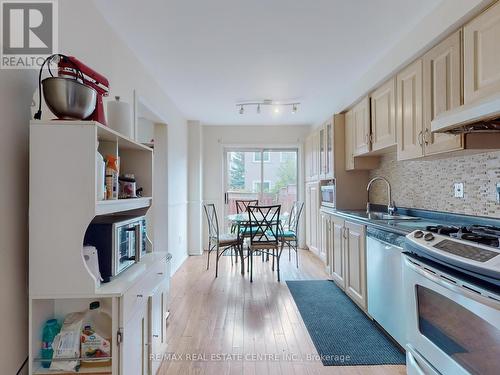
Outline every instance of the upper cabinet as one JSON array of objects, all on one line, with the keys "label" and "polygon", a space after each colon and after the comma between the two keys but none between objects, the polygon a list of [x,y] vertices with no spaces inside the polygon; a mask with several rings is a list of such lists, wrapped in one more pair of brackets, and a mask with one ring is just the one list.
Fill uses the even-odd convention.
[{"label": "upper cabinet", "polygon": [[370,103],[368,95],[356,105],[352,108],[353,134],[353,152],[354,156],[361,155],[367,153],[371,151],[370,134]]},{"label": "upper cabinet", "polygon": [[334,151],[333,148],[333,118],[329,118],[321,127],[319,131],[319,165],[319,173],[320,179],[329,179],[334,177],[333,164]]},{"label": "upper cabinet", "polygon": [[398,137],[398,142],[397,151],[399,160],[410,159],[419,157],[423,155],[423,113],[422,66],[422,59],[419,59],[407,67],[397,75],[397,93],[396,130]]},{"label": "upper cabinet", "polygon": [[441,133],[431,133],[431,122],[435,117],[441,113],[458,107],[462,104],[461,53],[461,32],[457,31],[425,54],[423,58],[424,100],[424,154],[427,155],[450,151],[459,150],[463,148],[463,135],[452,135]]},{"label": "upper cabinet", "polygon": [[372,150],[375,151],[383,149],[394,145],[397,143],[396,132],[396,79],[392,78],[385,83],[372,93],[371,98],[371,134]]},{"label": "upper cabinet", "polygon": [[464,99],[465,105],[479,99],[500,92],[500,3],[497,3],[464,26]]}]

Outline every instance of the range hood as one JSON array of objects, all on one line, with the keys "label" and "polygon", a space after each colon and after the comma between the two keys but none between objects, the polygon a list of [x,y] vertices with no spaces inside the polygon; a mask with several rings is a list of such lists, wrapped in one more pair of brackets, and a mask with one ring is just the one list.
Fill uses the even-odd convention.
[{"label": "range hood", "polygon": [[445,133],[456,134],[485,132],[483,133],[494,132],[500,132],[500,93],[470,104],[464,105],[452,110],[439,114],[435,119],[431,121],[431,131],[434,133]]}]

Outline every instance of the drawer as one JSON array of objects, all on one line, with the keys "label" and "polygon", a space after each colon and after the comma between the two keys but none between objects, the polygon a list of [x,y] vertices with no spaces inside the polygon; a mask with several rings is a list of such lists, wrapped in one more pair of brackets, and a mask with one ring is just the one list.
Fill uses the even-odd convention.
[{"label": "drawer", "polygon": [[126,291],[121,299],[122,324],[127,323],[137,310],[138,310],[148,302],[148,297],[152,294],[154,290],[160,283],[165,281],[167,273],[166,262],[162,261],[149,269],[139,281]]}]

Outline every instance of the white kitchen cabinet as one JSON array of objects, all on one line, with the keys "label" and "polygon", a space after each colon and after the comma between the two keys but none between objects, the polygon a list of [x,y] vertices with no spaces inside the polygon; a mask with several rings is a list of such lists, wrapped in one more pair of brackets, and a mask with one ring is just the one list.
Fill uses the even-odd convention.
[{"label": "white kitchen cabinet", "polygon": [[149,375],[148,341],[149,323],[148,302],[147,298],[143,298],[142,303],[131,318],[125,325],[122,331],[121,354],[121,375]]},{"label": "white kitchen cabinet", "polygon": [[423,156],[423,113],[422,78],[423,74],[422,69],[422,59],[418,59],[400,72],[397,76],[397,117],[396,119],[397,129],[396,129],[398,140],[397,152],[398,160],[413,159]]},{"label": "white kitchen cabinet", "polygon": [[496,93],[500,92],[500,24],[500,3],[496,2],[495,4],[464,26],[463,30],[464,46],[464,102],[467,104]]},{"label": "white kitchen cabinet", "polygon": [[323,262],[328,266],[328,255],[329,241],[330,219],[330,215],[321,213],[319,215],[319,231],[320,229],[319,238],[318,255]]},{"label": "white kitchen cabinet", "polygon": [[306,203],[305,201],[306,209],[306,244],[309,249],[310,250],[317,255],[319,255],[318,248],[318,236],[319,206],[319,184],[316,182],[306,184]]},{"label": "white kitchen cabinet", "polygon": [[396,78],[392,78],[384,83],[371,94],[371,135],[370,139],[372,144],[372,150],[375,151],[381,150],[394,145],[397,143],[396,130]]},{"label": "white kitchen cabinet", "polygon": [[345,231],[344,224],[344,219],[336,216],[331,216],[331,229],[330,236],[331,242],[330,249],[331,253],[330,268],[331,275],[333,279],[337,284],[337,285],[343,289],[345,288],[345,271],[344,262],[345,264],[344,243],[345,239],[344,238]]},{"label": "white kitchen cabinet", "polygon": [[461,60],[461,31],[459,30],[437,45],[425,54],[423,58],[424,120],[424,154],[428,155],[464,149],[464,139],[463,135],[455,135],[440,133],[431,133],[431,122],[438,114],[451,110],[460,106],[462,102],[462,83]]},{"label": "white kitchen cabinet", "polygon": [[353,152],[354,156],[357,156],[365,154],[371,151],[370,134],[371,134],[370,125],[370,103],[368,95],[356,105],[352,108],[353,133],[354,131],[353,138],[354,139]]},{"label": "white kitchen cabinet", "polygon": [[345,291],[351,298],[355,302],[366,312],[367,306],[366,266],[366,226],[345,221],[345,228],[346,231],[345,236],[344,248],[345,254],[345,266],[346,274]]},{"label": "white kitchen cabinet", "polygon": [[165,281],[160,284],[149,298],[149,320],[150,326],[149,335],[150,333],[149,344],[150,371],[151,375],[156,374],[161,364],[161,354],[166,352],[167,348],[166,329],[168,314],[168,282]]}]

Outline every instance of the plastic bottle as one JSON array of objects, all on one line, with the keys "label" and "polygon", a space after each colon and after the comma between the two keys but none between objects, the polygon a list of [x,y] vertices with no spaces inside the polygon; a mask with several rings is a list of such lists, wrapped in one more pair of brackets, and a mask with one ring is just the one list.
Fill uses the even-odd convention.
[{"label": "plastic bottle", "polygon": [[106,199],[110,200],[113,199],[118,199],[118,180],[119,176],[118,159],[117,157],[110,155],[106,156],[106,172],[105,176],[106,188]]},{"label": "plastic bottle", "polygon": [[82,328],[81,351],[82,358],[92,358],[92,361],[88,361],[82,360],[82,365],[91,364],[103,365],[103,361],[109,364],[109,359],[97,360],[101,357],[111,357],[112,320],[109,314],[108,314],[101,309],[99,301],[90,302],[89,310],[84,315]]},{"label": "plastic bottle", "polygon": [[41,358],[45,360],[41,363],[44,368],[49,368],[51,364],[51,361],[44,361],[47,360],[51,360],[53,356],[53,346],[52,346],[54,339],[59,332],[61,328],[56,319],[51,319],[46,321],[43,329],[42,340]]}]

